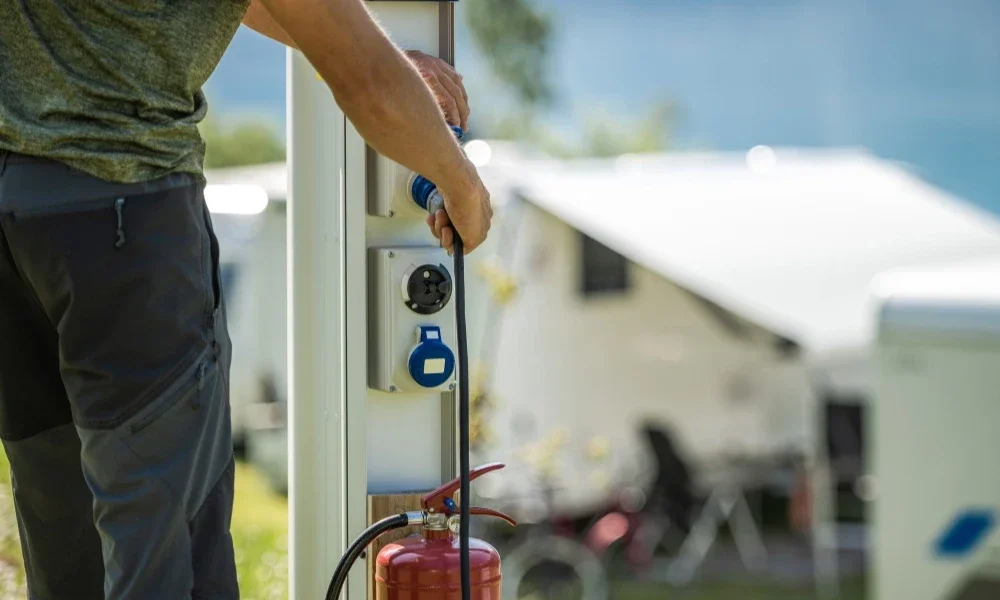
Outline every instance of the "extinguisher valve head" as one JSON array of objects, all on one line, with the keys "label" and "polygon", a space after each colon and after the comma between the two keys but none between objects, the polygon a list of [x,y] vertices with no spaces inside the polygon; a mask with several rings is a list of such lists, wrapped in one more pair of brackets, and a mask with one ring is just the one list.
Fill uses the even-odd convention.
[{"label": "extinguisher valve head", "polygon": [[[421,500],[421,507],[428,512],[440,512],[449,514],[458,510],[457,506],[452,497],[460,487],[460,478],[455,478],[423,496]],[[505,465],[499,462],[494,462],[474,468],[470,470],[470,481],[495,470],[502,469]]]},{"label": "extinguisher valve head", "polygon": [[[457,478],[424,495],[420,502],[423,509],[425,528],[435,530],[455,529],[458,525],[458,519],[459,507],[452,497],[460,486],[460,478]],[[517,523],[509,516],[499,511],[493,509],[471,506],[469,510],[471,515],[481,515],[501,518],[513,526]],[[483,475],[505,467],[503,463],[496,462],[480,466],[470,470],[470,481]]]},{"label": "extinguisher valve head", "polygon": [[437,513],[430,512],[426,513],[422,513],[422,523],[425,530],[434,531],[446,531],[449,527],[449,517],[444,513]]}]

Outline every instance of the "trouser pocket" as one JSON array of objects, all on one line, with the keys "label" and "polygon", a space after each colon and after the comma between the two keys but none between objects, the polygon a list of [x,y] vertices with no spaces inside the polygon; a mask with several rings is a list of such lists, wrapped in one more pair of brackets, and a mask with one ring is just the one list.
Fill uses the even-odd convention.
[{"label": "trouser pocket", "polygon": [[160,481],[174,493],[183,505],[185,520],[191,520],[232,455],[228,400],[220,360],[212,348],[207,348],[169,389],[163,396],[155,399],[115,430],[121,441]]},{"label": "trouser pocket", "polygon": [[[221,361],[206,347],[164,392],[115,429],[78,429],[83,442],[82,457],[85,475],[94,495],[94,521],[102,536],[109,600],[130,598],[159,599],[189,597],[195,583],[194,547],[192,525],[233,459],[229,405],[222,379]],[[218,552],[228,552],[228,522],[218,524],[216,531],[201,534],[203,538],[219,538]],[[232,559],[222,556],[220,564],[230,564]],[[232,503],[231,495],[222,502]]]},{"label": "trouser pocket", "polygon": [[199,349],[213,341],[213,325],[221,300],[218,277],[219,247],[211,228],[201,186],[190,186],[148,195],[104,199],[15,212],[7,233],[13,257],[51,324],[58,330],[60,374],[73,410],[74,421],[85,428],[113,428],[164,395],[167,386],[177,381],[180,367],[188,363]]}]

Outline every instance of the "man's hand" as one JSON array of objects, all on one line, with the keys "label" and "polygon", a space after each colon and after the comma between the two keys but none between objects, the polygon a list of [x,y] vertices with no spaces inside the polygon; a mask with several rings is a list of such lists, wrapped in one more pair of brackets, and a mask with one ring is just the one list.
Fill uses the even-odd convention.
[{"label": "man's hand", "polygon": [[[444,193],[446,210],[438,210],[436,214],[427,216],[427,223],[435,237],[441,241],[442,246],[452,253],[454,241],[454,227],[462,233],[463,251],[467,253],[479,246],[485,240],[493,213],[489,193],[477,177],[469,190],[454,190],[449,193]],[[433,93],[448,123],[467,130],[470,111],[467,94],[460,75],[445,61],[416,50],[409,50],[404,53],[413,63]]]},{"label": "man's hand", "polygon": [[489,193],[480,179],[476,178],[474,187],[467,190],[451,191],[441,190],[445,200],[445,210],[438,210],[434,215],[428,215],[426,221],[434,235],[441,241],[441,245],[448,250],[449,254],[453,253],[454,235],[453,227],[460,232],[463,245],[463,253],[468,254],[484,242],[490,229],[493,212]]},{"label": "man's hand", "polygon": [[[267,15],[259,14],[249,21],[267,31],[280,30],[306,57],[332,92],[337,104],[373,150],[436,183],[445,197],[445,207],[451,218],[431,228],[446,247],[452,249],[454,229],[460,234],[467,252],[479,246],[485,239],[491,214],[488,192],[449,128],[442,106],[442,96],[454,100],[453,125],[467,125],[468,105],[460,77],[452,78],[453,69],[445,69],[443,62],[412,53],[408,57],[395,46],[375,21],[363,0],[257,0]],[[274,27],[262,25],[265,16],[272,20]]]},{"label": "man's hand", "polygon": [[442,59],[430,56],[417,50],[409,50],[404,53],[414,65],[433,93],[448,123],[459,126],[464,130],[468,130],[468,119],[470,112],[468,97],[462,81],[462,77],[452,66]]}]

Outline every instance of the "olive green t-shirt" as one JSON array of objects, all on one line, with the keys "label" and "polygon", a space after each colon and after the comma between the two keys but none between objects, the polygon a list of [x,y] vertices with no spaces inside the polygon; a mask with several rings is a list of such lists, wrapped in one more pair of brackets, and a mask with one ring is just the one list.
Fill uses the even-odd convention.
[{"label": "olive green t-shirt", "polygon": [[108,182],[137,183],[176,173],[188,173],[203,181],[204,144],[197,127],[208,109],[202,88],[237,31],[250,0],[0,0],[0,150],[53,159]]}]

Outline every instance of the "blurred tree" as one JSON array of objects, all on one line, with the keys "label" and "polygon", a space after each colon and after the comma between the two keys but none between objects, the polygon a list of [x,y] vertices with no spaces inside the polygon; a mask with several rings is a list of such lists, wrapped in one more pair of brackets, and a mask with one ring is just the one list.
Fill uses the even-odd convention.
[{"label": "blurred tree", "polygon": [[499,79],[512,88],[522,102],[532,107],[548,105],[552,98],[552,91],[546,75],[546,64],[552,27],[549,17],[532,6],[530,0],[469,0],[467,7],[467,22],[476,43],[480,49],[490,60],[493,71]]},{"label": "blurred tree", "polygon": [[553,155],[566,158],[586,156],[606,157],[629,153],[658,152],[668,149],[675,113],[673,103],[661,102],[636,121],[626,121],[605,113],[593,115],[577,128],[578,137],[567,137],[545,125],[541,114],[552,106],[555,96],[547,71],[547,63],[553,27],[550,15],[543,13],[528,0],[467,0],[466,19],[476,45],[488,60],[495,76],[515,94],[517,108],[487,120],[479,133],[493,138],[528,142]]},{"label": "blurred tree", "polygon": [[539,143],[543,149],[556,156],[567,158],[582,157],[612,157],[630,153],[649,153],[666,151],[670,146],[670,135],[676,114],[673,103],[664,101],[655,105],[636,120],[618,118],[606,112],[596,113],[590,116],[583,125],[579,138],[575,140],[568,140],[550,135]]},{"label": "blurred tree", "polygon": [[[606,113],[595,114],[568,136],[555,130],[544,122],[543,115],[552,105],[556,95],[549,80],[547,63],[553,26],[550,17],[533,6],[533,0],[464,0],[466,21],[476,45],[487,59],[493,73],[515,96],[515,108],[501,113],[494,102],[490,114],[476,117],[477,127],[471,136],[527,142],[557,157],[614,156],[619,154],[663,151],[670,146],[670,134],[675,114],[673,103],[661,102],[637,120],[620,119]],[[492,388],[492,346],[487,344],[472,391],[470,404],[471,442],[474,451],[484,451],[494,437],[491,410],[497,401]],[[480,274],[492,288],[495,303],[501,308],[513,301],[517,290],[517,282],[495,265]],[[501,318],[498,311],[490,311],[491,319]],[[545,463],[541,469],[552,469],[552,463]],[[554,450],[547,446],[545,450],[554,456]]]},{"label": "blurred tree", "polygon": [[664,101],[656,104],[644,114],[635,119],[621,118],[604,111],[591,114],[577,130],[569,134],[559,132],[547,126],[531,111],[523,111],[504,115],[496,119],[489,128],[493,138],[526,142],[557,158],[612,157],[628,153],[648,153],[665,151],[671,147],[671,132],[674,126],[676,115],[675,106],[670,102]]},{"label": "blurred tree", "polygon": [[207,144],[205,162],[205,168],[219,168],[251,165],[285,160],[285,146],[277,133],[270,127],[262,122],[252,121],[244,121],[229,127],[224,127],[215,119],[206,119],[201,125],[200,130]]}]

